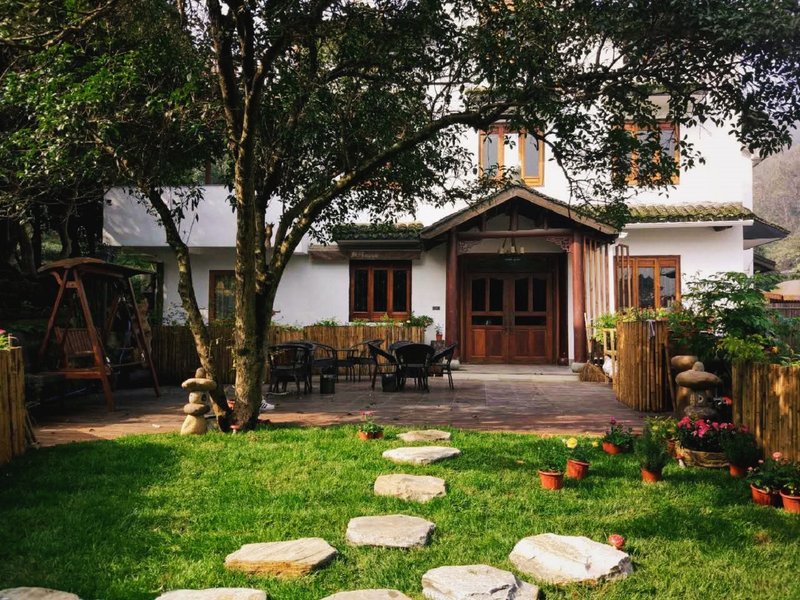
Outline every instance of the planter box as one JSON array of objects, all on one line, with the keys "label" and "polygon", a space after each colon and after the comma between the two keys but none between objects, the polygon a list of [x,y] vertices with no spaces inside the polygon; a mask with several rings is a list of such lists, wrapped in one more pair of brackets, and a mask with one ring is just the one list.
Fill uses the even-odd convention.
[{"label": "planter box", "polygon": [[682,457],[686,465],[707,468],[724,468],[728,466],[728,462],[724,452],[709,452],[686,449],[676,442],[676,452],[677,456]]}]

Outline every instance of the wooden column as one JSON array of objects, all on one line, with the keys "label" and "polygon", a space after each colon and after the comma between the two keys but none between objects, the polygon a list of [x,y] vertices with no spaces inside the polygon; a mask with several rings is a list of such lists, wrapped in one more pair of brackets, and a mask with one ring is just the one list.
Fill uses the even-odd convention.
[{"label": "wooden column", "polygon": [[[459,341],[458,330],[458,243],[455,229],[449,231],[447,254],[446,277],[445,333],[445,340],[449,343],[454,343]],[[458,349],[456,349],[456,356],[460,355]]]},{"label": "wooden column", "polygon": [[576,230],[573,234],[570,252],[572,275],[573,336],[574,342],[574,361],[579,362],[585,362],[587,357],[587,335],[584,318],[585,308],[585,294],[583,248],[583,234]]}]

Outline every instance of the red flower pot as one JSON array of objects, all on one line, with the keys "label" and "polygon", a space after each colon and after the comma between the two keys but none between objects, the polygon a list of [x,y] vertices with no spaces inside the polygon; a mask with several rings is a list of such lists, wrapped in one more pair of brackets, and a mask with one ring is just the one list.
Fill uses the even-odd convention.
[{"label": "red flower pot", "polygon": [[663,480],[662,472],[658,471],[651,471],[641,467],[641,472],[642,482],[650,484],[659,482]]},{"label": "red flower pot", "polygon": [[359,439],[363,440],[376,439],[381,439],[385,436],[383,431],[376,432],[372,432],[358,431],[358,435]]},{"label": "red flower pot", "polygon": [[628,448],[624,446],[619,446],[610,442],[604,441],[603,440],[602,445],[603,450],[608,454],[613,455],[619,454],[627,452]]},{"label": "red flower pot", "polygon": [[751,496],[753,503],[761,505],[779,507],[781,503],[781,495],[777,492],[773,492],[757,488],[751,484]]},{"label": "red flower pot", "polygon": [[541,471],[538,472],[543,489],[558,490],[562,489],[564,474],[560,472],[555,472]]},{"label": "red flower pot", "polygon": [[747,473],[747,468],[739,466],[731,463],[729,466],[729,472],[732,477],[737,478],[744,478]]},{"label": "red flower pot", "polygon": [[567,459],[566,472],[566,477],[572,478],[578,480],[584,479],[588,474],[589,466],[590,466],[588,462],[579,461],[574,459]]},{"label": "red flower pot", "polygon": [[674,439],[668,439],[667,442],[667,448],[669,455],[673,458],[677,458],[677,455],[675,446],[676,440]]},{"label": "red flower pot", "polygon": [[800,496],[793,496],[781,491],[780,494],[784,510],[791,513],[800,514]]}]

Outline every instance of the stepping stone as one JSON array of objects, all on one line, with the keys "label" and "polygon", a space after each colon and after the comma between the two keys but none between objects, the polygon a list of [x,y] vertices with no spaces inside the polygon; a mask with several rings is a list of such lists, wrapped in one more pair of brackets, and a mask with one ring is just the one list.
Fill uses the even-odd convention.
[{"label": "stepping stone", "polygon": [[564,536],[553,534],[541,534],[522,539],[516,545],[509,556],[510,561],[522,572],[529,574],[538,580],[553,584],[562,584],[578,582],[594,583],[626,577],[634,571],[629,555],[606,544],[596,542],[588,538],[579,536]]},{"label": "stepping stone", "polygon": [[418,446],[416,447],[401,447],[385,451],[382,456],[397,463],[406,464],[415,464],[420,465],[429,464],[460,455],[460,450],[456,448],[436,446]]},{"label": "stepping stone", "polygon": [[155,600],[267,600],[267,595],[264,591],[248,588],[210,588],[197,590],[184,589],[171,591],[160,596]]},{"label": "stepping stone", "polygon": [[234,553],[228,555],[225,560],[225,566],[230,569],[243,571],[249,574],[262,574],[283,577],[298,577],[306,574],[331,562],[337,554],[337,550],[321,538],[304,538],[295,540],[275,542],[246,544]]},{"label": "stepping stone", "polygon": [[367,590],[361,590],[341,592],[326,597],[321,600],[411,600],[408,596],[396,590],[386,589],[369,589]]},{"label": "stepping stone", "polygon": [[451,440],[451,433],[446,431],[431,429],[433,430],[421,430],[411,431],[399,434],[398,438],[406,442],[427,442],[441,440]]},{"label": "stepping stone", "polygon": [[0,600],[81,600],[78,596],[74,594],[56,590],[38,587],[18,587],[16,588],[11,588],[0,591]]},{"label": "stepping stone", "polygon": [[389,496],[407,500],[425,503],[437,497],[446,496],[445,480],[431,476],[422,476],[403,474],[379,475],[374,484],[374,493],[379,496]]},{"label": "stepping stone", "polygon": [[423,596],[433,600],[536,600],[539,596],[539,588],[517,578],[513,573],[485,565],[468,565],[466,566],[446,566],[433,569],[425,573],[422,578]]},{"label": "stepping stone", "polygon": [[424,519],[405,515],[387,515],[385,516],[370,516],[351,519],[347,527],[346,538],[350,544],[362,546],[376,546],[400,548],[408,548],[424,546],[429,543],[431,535],[435,528],[435,524]]}]

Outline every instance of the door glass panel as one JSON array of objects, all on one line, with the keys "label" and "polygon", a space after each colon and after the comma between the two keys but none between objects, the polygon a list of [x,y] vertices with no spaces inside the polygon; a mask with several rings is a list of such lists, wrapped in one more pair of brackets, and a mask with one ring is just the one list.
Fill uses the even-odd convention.
[{"label": "door glass panel", "polygon": [[515,300],[514,303],[515,311],[530,311],[528,296],[529,292],[528,281],[530,280],[527,277],[516,279],[514,283],[515,285],[514,296]]},{"label": "door glass panel", "polygon": [[377,269],[373,271],[373,311],[378,312],[387,312],[388,296],[388,271],[384,269]]},{"label": "door glass panel", "polygon": [[393,287],[392,310],[396,312],[405,312],[408,310],[407,305],[407,294],[408,272],[404,270],[393,270]]},{"label": "door glass panel", "polygon": [[676,269],[673,267],[661,267],[659,273],[659,282],[660,292],[659,296],[660,302],[659,306],[663,308],[669,307],[671,303],[675,301],[676,297]]},{"label": "door glass panel", "polygon": [[547,281],[543,279],[533,278],[533,311],[541,312],[547,310]]},{"label": "door glass panel", "polygon": [[481,312],[486,310],[486,279],[481,278],[472,280],[472,312]]},{"label": "door glass panel", "polygon": [[503,296],[504,280],[500,279],[490,278],[489,282],[489,310],[495,312],[500,312],[504,310],[503,303]]},{"label": "door glass panel", "polygon": [[655,300],[654,271],[654,267],[639,267],[637,275],[637,283],[639,295],[639,308],[653,308]]},{"label": "door glass panel", "polygon": [[369,310],[368,305],[368,271],[359,269],[355,271],[354,278],[354,299],[353,310],[356,312],[366,312]]},{"label": "door glass panel", "polygon": [[472,325],[477,326],[503,326],[503,317],[499,315],[495,316],[486,316],[472,315]]},{"label": "door glass panel", "polygon": [[517,326],[546,326],[546,316],[522,316],[516,315],[513,323]]}]

